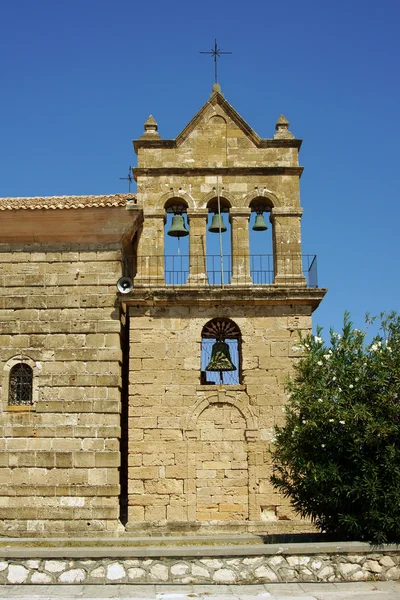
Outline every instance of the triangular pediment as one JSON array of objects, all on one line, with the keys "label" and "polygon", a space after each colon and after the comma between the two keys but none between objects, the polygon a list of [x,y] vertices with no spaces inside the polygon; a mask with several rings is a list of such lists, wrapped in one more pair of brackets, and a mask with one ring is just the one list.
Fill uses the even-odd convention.
[{"label": "triangular pediment", "polygon": [[254,146],[259,147],[261,139],[258,135],[219,92],[214,92],[208,100],[176,138],[175,142],[177,147],[181,145],[197,130],[202,130],[205,124],[210,122],[211,120],[218,121],[218,117],[222,121],[228,122],[236,128],[239,134],[248,139]]}]

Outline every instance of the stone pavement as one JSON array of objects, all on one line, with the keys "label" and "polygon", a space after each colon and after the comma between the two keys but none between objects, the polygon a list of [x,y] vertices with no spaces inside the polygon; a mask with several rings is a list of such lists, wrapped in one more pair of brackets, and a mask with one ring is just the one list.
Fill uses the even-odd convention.
[{"label": "stone pavement", "polygon": [[130,600],[290,600],[400,600],[400,582],[389,581],[383,582],[321,583],[288,583],[241,585],[131,585],[126,584],[116,585],[6,585],[0,586],[0,599],[25,600],[55,600],[59,599],[70,600],[111,600],[115,599]]}]

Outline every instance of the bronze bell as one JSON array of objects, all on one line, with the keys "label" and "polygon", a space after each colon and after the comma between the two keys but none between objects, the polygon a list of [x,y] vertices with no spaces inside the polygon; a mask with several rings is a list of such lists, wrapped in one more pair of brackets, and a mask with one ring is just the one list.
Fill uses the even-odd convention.
[{"label": "bronze bell", "polygon": [[171,226],[168,232],[167,232],[169,236],[176,237],[180,238],[189,235],[189,233],[186,229],[184,219],[182,215],[173,215]]},{"label": "bronze bell", "polygon": [[207,367],[206,366],[206,371],[215,371],[219,372],[224,371],[233,371],[237,370],[235,365],[231,361],[229,346],[224,340],[218,340],[213,344],[210,361]]},{"label": "bronze bell", "polygon": [[268,229],[264,219],[263,212],[261,211],[259,212],[257,212],[257,213],[254,225],[252,228],[255,231],[264,231]]},{"label": "bronze bell", "polygon": [[212,222],[208,230],[210,232],[214,233],[218,233],[221,231],[222,233],[227,231],[227,229],[224,223],[223,218],[221,214],[215,213],[212,218]]}]

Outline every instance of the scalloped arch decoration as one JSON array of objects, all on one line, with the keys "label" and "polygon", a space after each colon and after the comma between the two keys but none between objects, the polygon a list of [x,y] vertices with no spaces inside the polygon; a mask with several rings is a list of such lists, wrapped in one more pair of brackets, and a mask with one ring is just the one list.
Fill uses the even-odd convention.
[{"label": "scalloped arch decoration", "polygon": [[197,421],[199,417],[207,408],[213,404],[230,404],[236,407],[246,421],[246,428],[249,430],[257,430],[257,424],[255,415],[251,412],[250,408],[237,399],[226,395],[223,398],[217,393],[208,398],[200,400],[197,402],[187,420],[185,430],[195,430],[197,425]]}]

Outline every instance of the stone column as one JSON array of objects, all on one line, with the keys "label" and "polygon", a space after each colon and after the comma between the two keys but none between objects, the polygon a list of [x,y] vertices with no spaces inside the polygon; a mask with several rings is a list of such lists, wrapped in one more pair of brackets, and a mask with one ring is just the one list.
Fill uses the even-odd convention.
[{"label": "stone column", "polygon": [[206,233],[208,210],[202,210],[193,211],[187,214],[189,226],[189,274],[187,283],[191,285],[204,285],[208,284],[206,257]]},{"label": "stone column", "polygon": [[252,284],[252,280],[250,272],[250,257],[249,234],[248,226],[250,217],[250,210],[236,209],[231,207],[230,211],[231,233],[232,259],[232,270],[231,285],[235,285]]},{"label": "stone column", "polygon": [[144,215],[143,230],[139,240],[137,252],[137,263],[136,274],[134,280],[134,286],[159,286],[165,285],[164,270],[164,229],[165,215],[163,210],[155,213]]},{"label": "stone column", "polygon": [[281,286],[297,286],[306,287],[307,283],[302,268],[302,258],[300,220],[303,212],[301,208],[273,208],[271,212],[271,219],[273,227],[274,278],[274,285]]}]

